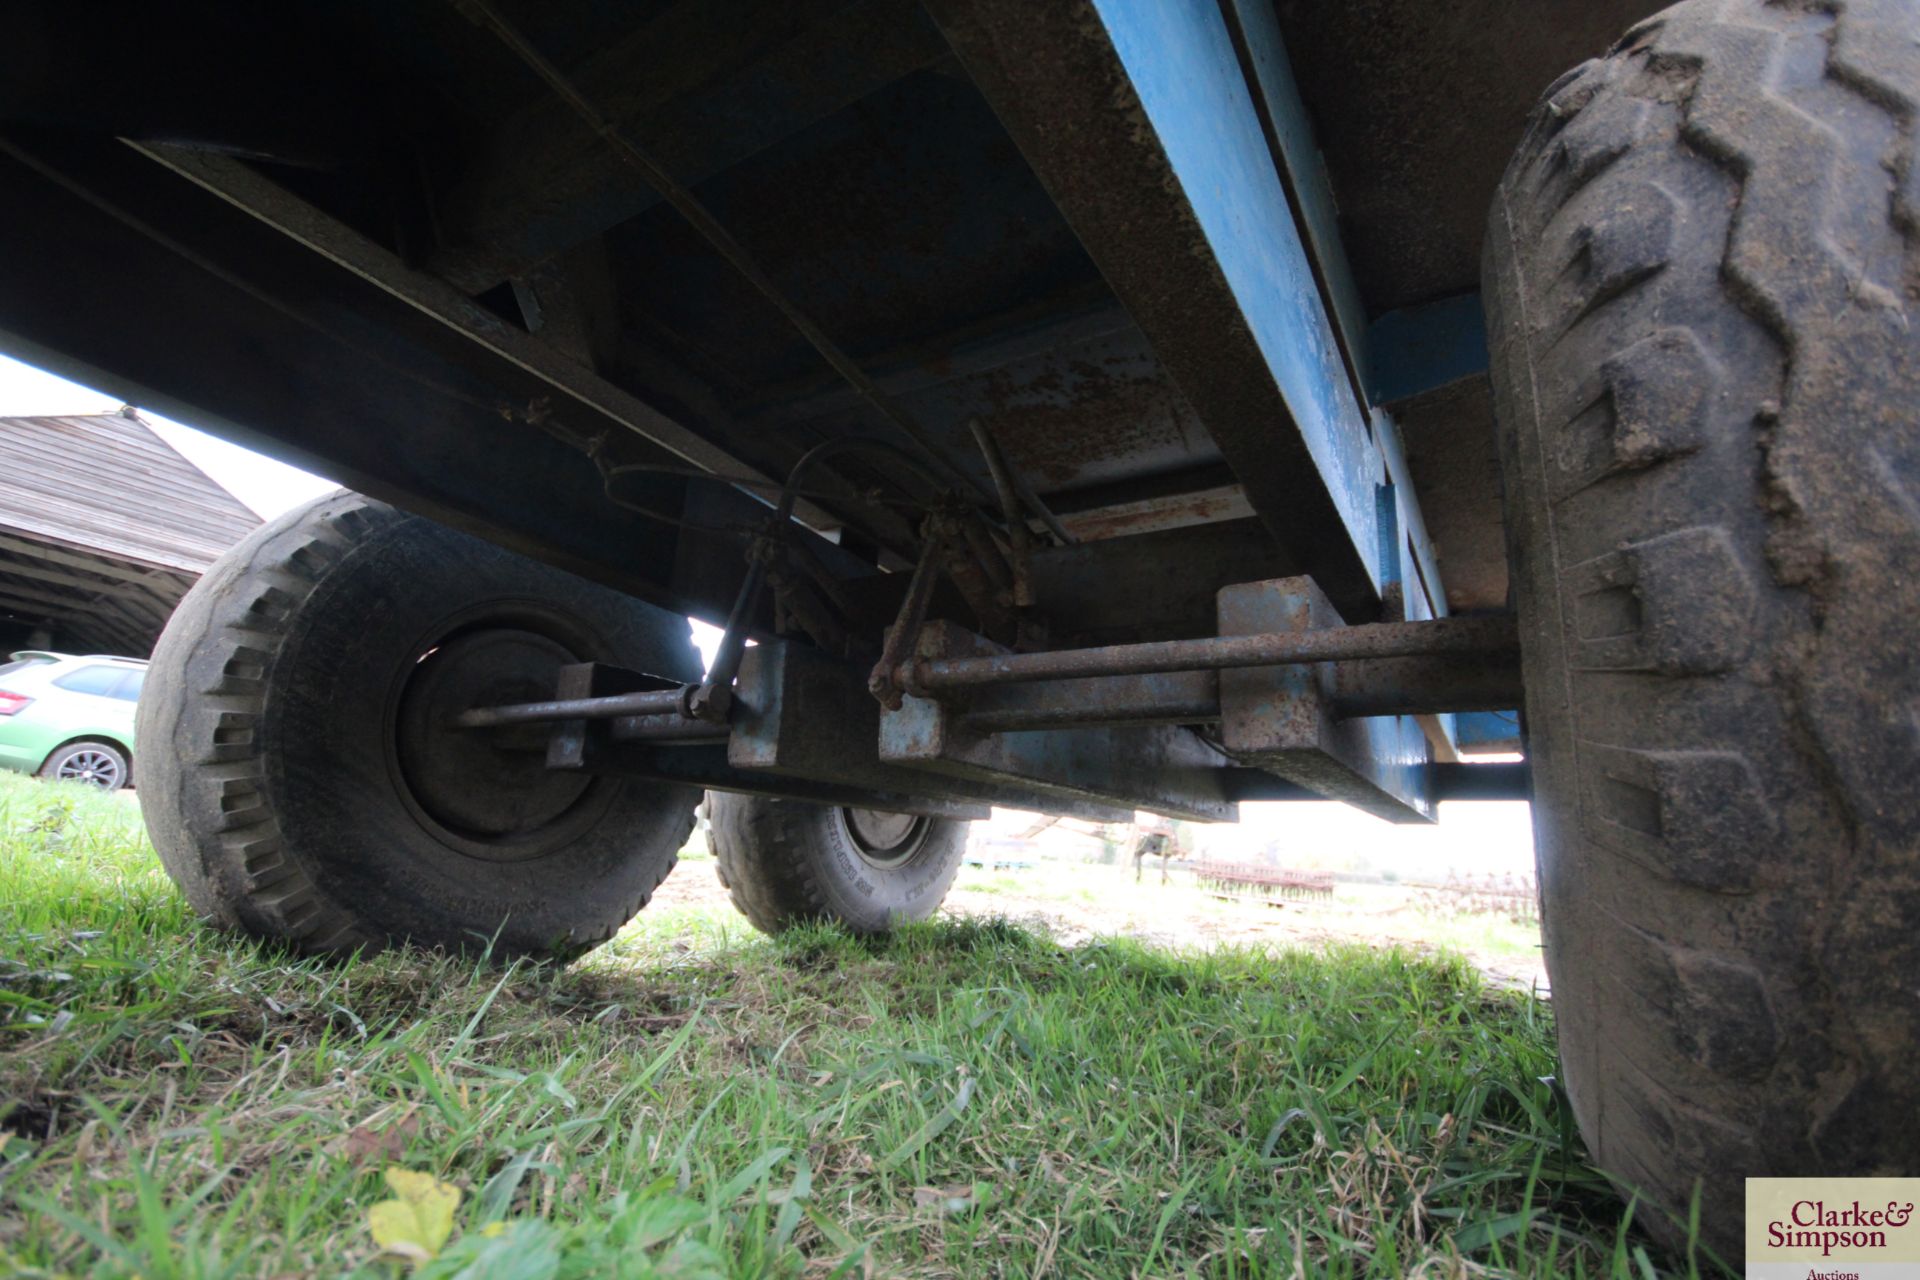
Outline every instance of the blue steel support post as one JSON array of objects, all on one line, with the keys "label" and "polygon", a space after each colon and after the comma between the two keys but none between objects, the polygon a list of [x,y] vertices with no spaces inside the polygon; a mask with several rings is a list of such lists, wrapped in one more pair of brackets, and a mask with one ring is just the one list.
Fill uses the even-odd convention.
[{"label": "blue steel support post", "polygon": [[1460,713],[1456,717],[1456,739],[1462,755],[1516,754],[1522,751],[1518,711]]},{"label": "blue steel support post", "polygon": [[[1382,489],[1380,520],[1383,538],[1382,563],[1391,558],[1400,589],[1400,615],[1411,621],[1448,616],[1449,611],[1434,549],[1413,489],[1398,426],[1384,409],[1373,410],[1375,438],[1380,444],[1389,481]],[[1452,712],[1413,717],[1424,729],[1437,761],[1457,762],[1456,721]],[[1393,541],[1390,552],[1383,543],[1389,537]]]}]

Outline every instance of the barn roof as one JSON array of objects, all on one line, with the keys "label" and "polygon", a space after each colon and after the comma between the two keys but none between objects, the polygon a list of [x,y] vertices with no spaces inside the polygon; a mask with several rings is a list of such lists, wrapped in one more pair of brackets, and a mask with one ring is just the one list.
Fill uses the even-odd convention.
[{"label": "barn roof", "polygon": [[109,415],[0,418],[0,527],[152,566],[198,573],[260,522],[260,518],[133,416]]},{"label": "barn roof", "polygon": [[180,596],[221,553],[262,522],[259,517],[164,441],[128,410],[118,414],[50,417],[0,417],[0,613],[22,622],[55,622],[63,645],[145,655]]}]

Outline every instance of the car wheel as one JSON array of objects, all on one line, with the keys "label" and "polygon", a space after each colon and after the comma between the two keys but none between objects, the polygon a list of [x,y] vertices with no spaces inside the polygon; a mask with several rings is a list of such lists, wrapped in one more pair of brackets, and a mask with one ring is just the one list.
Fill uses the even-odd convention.
[{"label": "car wheel", "polygon": [[47,780],[75,782],[111,791],[128,785],[131,775],[127,756],[119,747],[103,741],[88,740],[66,744],[51,753],[40,769],[39,776]]}]

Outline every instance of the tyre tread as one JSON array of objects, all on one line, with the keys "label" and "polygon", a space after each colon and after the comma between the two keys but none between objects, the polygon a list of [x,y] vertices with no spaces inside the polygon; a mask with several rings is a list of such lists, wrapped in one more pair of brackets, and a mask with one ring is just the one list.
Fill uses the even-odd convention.
[{"label": "tyre tread", "polygon": [[[251,534],[209,570],[175,614],[156,652],[139,710],[141,741],[165,745],[142,754],[140,785],[148,825],[163,862],[200,917],[216,926],[274,938],[311,953],[375,950],[400,939],[391,922],[384,926],[359,903],[336,900],[323,888],[284,831],[276,806],[268,732],[278,656],[313,600],[342,574],[350,588],[373,545],[419,519],[362,496],[342,491],[286,515]],[[630,863],[619,902],[587,885],[567,886],[578,924],[549,942],[520,941],[517,950],[569,956],[608,940],[644,906],[675,863],[673,856],[659,857],[655,836],[682,844],[693,826],[691,798],[673,826],[664,815],[647,837],[649,854]],[[459,922],[449,919],[430,924],[444,942]]]},{"label": "tyre tread", "polygon": [[[1884,1115],[1912,1116],[1920,1081],[1888,1047],[1912,1043],[1913,1011],[1856,999],[1864,985],[1835,962],[1898,943],[1860,902],[1878,877],[1917,901],[1913,804],[1857,760],[1893,743],[1839,671],[1878,651],[1910,652],[1915,636],[1901,609],[1881,602],[1920,560],[1920,513],[1888,448],[1914,447],[1910,408],[1875,434],[1858,431],[1817,379],[1823,371],[1874,368],[1886,395],[1916,381],[1912,338],[1845,350],[1855,318],[1896,314],[1916,292],[1916,102],[1920,100],[1920,9],[1909,0],[1689,0],[1641,23],[1606,56],[1562,77],[1536,111],[1496,202],[1486,270],[1504,465],[1523,626],[1537,791],[1556,817],[1537,817],[1550,956],[1576,1108],[1598,1160],[1683,1217],[1692,1178],[1705,1179],[1722,1224],[1708,1230],[1737,1257],[1738,1174],[1887,1169],[1889,1152],[1917,1137],[1913,1123],[1844,1127],[1869,1097]],[[1849,456],[1865,458],[1880,494],[1878,529],[1833,496]],[[1889,140],[1878,169],[1848,157],[1883,133]],[[1890,839],[1864,841],[1861,813],[1883,814]]]},{"label": "tyre tread", "polygon": [[[707,802],[718,875],[736,908],[760,931],[773,934],[806,920],[833,920],[858,931],[879,931],[889,926],[873,918],[856,918],[855,913],[838,908],[830,878],[834,873],[828,824],[837,821],[831,808],[804,802],[766,797],[711,793]],[[926,887],[923,906],[909,910],[909,918],[923,918],[936,908],[955,879],[964,850],[965,822],[936,818],[925,839],[929,855],[939,860],[935,881]],[[865,874],[883,877],[890,873],[876,869]]]}]

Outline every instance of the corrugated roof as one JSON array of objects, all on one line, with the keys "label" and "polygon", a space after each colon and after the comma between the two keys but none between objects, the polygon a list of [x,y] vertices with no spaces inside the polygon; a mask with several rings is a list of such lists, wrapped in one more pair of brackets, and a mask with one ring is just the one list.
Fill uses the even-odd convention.
[{"label": "corrugated roof", "polygon": [[147,654],[175,604],[212,561],[262,521],[136,418],[118,415],[0,418],[0,615],[28,625],[54,622],[59,645],[71,651],[110,651],[135,656]]},{"label": "corrugated roof", "polygon": [[0,532],[8,531],[154,567],[199,573],[261,521],[256,515],[135,418],[115,414],[71,417],[0,417]]}]

